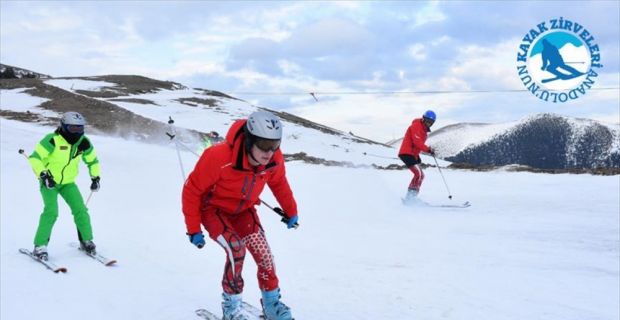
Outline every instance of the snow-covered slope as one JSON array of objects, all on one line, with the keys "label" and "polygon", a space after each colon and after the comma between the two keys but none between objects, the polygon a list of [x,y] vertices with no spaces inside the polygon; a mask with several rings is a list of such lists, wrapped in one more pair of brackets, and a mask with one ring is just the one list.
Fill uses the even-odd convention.
[{"label": "snow-covered slope", "polygon": [[495,124],[477,123],[464,123],[447,126],[442,128],[431,134],[427,140],[427,143],[437,149],[437,155],[443,158],[453,156],[471,146],[485,142],[497,135],[514,126],[517,122],[510,122],[506,123]]},{"label": "snow-covered slope", "polygon": [[[620,275],[619,184],[617,177],[582,175],[547,175],[524,173],[443,170],[456,202],[470,200],[474,205],[467,209],[446,209],[402,206],[400,199],[411,177],[409,172],[317,166],[298,162],[288,162],[287,173],[299,206],[301,228],[288,231],[274,214],[261,205],[259,213],[275,256],[284,301],[291,306],[296,319],[388,319],[563,319],[619,319],[619,287]],[[30,248],[42,206],[36,180],[26,160],[16,152],[20,147],[29,151],[42,136],[54,128],[0,119],[0,319],[149,319],[198,319],[192,314],[197,307],[219,311],[221,275],[225,254],[213,241],[200,251],[188,242],[180,209],[181,177],[174,148],[91,134],[102,165],[101,190],[92,197],[89,206],[99,252],[119,260],[117,267],[107,268],[80,254],[68,244],[76,241],[76,231],[66,205],[60,199],[60,213],[49,247],[52,260],[69,268],[68,274],[53,274],[17,251],[21,247]],[[439,171],[428,168],[421,196],[430,202],[449,202]],[[244,299],[258,306],[259,302],[255,265],[250,257],[246,257]],[[86,197],[89,183],[84,167],[77,183]],[[196,159],[190,152],[180,152],[185,164],[192,166]],[[276,202],[267,190],[262,198],[273,206]]]},{"label": "snow-covered slope", "polygon": [[[176,126],[201,132],[216,131],[223,135],[234,120],[246,117],[259,108],[244,101],[222,95],[215,95],[203,89],[193,89],[175,85],[170,89],[160,89],[128,94],[122,84],[103,81],[97,78],[89,79],[49,79],[45,83],[79,94],[93,94],[97,99],[112,103],[143,117],[165,123],[170,115],[175,121]],[[396,157],[396,150],[387,146],[367,141],[343,132],[307,122],[300,122],[294,117],[284,114],[280,114],[284,124],[284,143],[288,154],[304,152],[308,155],[333,161],[348,162],[357,165],[369,165],[374,164],[383,166],[401,163]],[[188,135],[179,137],[193,148],[199,145],[196,136]],[[162,141],[165,137],[162,132]]]}]

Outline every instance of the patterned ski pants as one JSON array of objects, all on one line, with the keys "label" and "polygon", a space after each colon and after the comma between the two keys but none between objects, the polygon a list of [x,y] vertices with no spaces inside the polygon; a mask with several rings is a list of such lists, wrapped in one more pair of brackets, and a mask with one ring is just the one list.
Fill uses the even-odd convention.
[{"label": "patterned ski pants", "polygon": [[278,279],[276,275],[274,260],[256,211],[252,208],[235,215],[230,214],[209,206],[202,214],[202,223],[207,230],[211,239],[217,242],[224,250],[226,254],[226,260],[222,282],[224,292],[231,294],[237,294],[243,291],[244,282],[242,272],[246,251],[248,249],[257,265],[257,276],[260,289],[264,291],[268,291],[278,288]]}]

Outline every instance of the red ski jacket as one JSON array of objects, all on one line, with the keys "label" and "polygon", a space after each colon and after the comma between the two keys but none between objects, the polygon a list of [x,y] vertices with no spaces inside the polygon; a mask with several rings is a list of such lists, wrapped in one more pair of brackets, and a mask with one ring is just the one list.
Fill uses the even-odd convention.
[{"label": "red ski jacket", "polygon": [[423,118],[419,118],[413,120],[411,125],[408,128],[402,141],[401,146],[398,155],[405,154],[412,155],[419,158],[420,152],[429,152],[429,148],[426,144],[427,134],[430,130],[423,122]]},{"label": "red ski jacket", "polygon": [[226,214],[236,214],[260,203],[259,197],[266,183],[267,184],[288,217],[296,216],[297,212],[297,206],[285,174],[285,165],[282,153],[279,149],[275,152],[271,160],[267,165],[254,167],[250,165],[244,146],[245,136],[243,128],[247,120],[237,120],[231,127],[228,132],[224,143],[215,145],[205,150],[196,165],[193,171],[188,177],[184,185],[182,193],[182,208],[188,233],[192,234],[201,231],[201,214],[209,205],[220,209]]}]

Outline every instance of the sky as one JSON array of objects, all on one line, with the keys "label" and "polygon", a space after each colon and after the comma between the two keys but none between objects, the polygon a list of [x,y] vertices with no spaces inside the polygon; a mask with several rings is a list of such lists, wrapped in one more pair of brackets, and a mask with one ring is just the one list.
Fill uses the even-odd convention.
[{"label": "sky", "polygon": [[[620,6],[618,1],[564,2],[453,1],[439,2],[305,1],[301,2],[251,1],[201,2],[197,1],[23,2],[2,0],[0,4],[0,62],[55,76],[88,76],[112,74],[137,74],[162,80],[176,81],[188,86],[221,91],[264,107],[289,112],[358,135],[381,141],[401,137],[411,121],[429,108],[439,116],[433,129],[459,122],[505,122],[517,120],[534,113],[547,112],[620,124]],[[540,23],[561,17],[582,24],[593,36],[600,49],[602,67],[592,90],[577,99],[562,103],[542,101],[527,91],[517,73],[517,55],[523,37]]]}]

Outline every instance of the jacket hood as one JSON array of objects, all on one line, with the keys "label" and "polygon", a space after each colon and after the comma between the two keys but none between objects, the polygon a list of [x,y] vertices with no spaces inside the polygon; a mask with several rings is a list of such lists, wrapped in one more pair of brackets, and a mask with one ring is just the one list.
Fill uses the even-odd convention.
[{"label": "jacket hood", "polygon": [[226,142],[229,146],[233,147],[238,139],[244,140],[245,136],[244,131],[244,126],[247,121],[248,120],[242,119],[241,120],[237,120],[232,124],[227,133],[225,138]]},{"label": "jacket hood", "polygon": [[247,121],[248,120],[242,119],[234,122],[229,129],[226,135],[226,144],[232,149],[232,156],[231,160],[233,164],[234,168],[241,170],[263,170],[275,166],[277,163],[277,159],[282,159],[282,154],[280,149],[276,150],[270,162],[264,166],[261,165],[256,167],[251,166],[248,160],[249,155],[245,150],[245,136],[244,127]]}]

